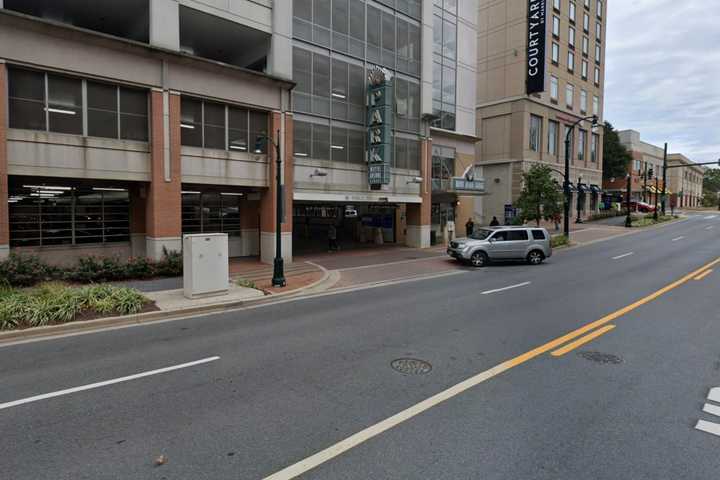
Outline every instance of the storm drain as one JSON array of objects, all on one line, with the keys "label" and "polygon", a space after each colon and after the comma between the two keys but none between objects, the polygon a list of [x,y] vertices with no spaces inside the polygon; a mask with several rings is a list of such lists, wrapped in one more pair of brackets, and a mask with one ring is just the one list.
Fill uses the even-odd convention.
[{"label": "storm drain", "polygon": [[432,369],[432,367],[430,363],[418,359],[406,358],[402,358],[391,361],[391,366],[393,369],[400,373],[408,375],[421,375],[429,373]]},{"label": "storm drain", "polygon": [[576,354],[583,358],[590,361],[602,364],[619,364],[623,362],[622,358],[618,356],[610,354],[593,351],[581,351]]}]

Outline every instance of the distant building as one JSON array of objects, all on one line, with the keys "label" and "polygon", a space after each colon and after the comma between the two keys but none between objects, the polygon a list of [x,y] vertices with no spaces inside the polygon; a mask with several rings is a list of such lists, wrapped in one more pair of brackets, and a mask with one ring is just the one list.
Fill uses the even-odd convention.
[{"label": "distant building", "polygon": [[[624,130],[618,132],[620,142],[628,151],[632,158],[628,171],[632,174],[631,191],[631,200],[652,203],[656,202],[656,176],[659,180],[658,185],[661,192],[663,187],[662,176],[662,170],[664,158],[664,147],[656,146],[641,140],[640,133],[634,130]],[[627,178],[617,178],[613,179],[605,179],[603,186],[606,193],[613,195],[616,199],[625,198],[627,187]]]},{"label": "distant building", "polygon": [[[487,196],[483,198],[482,222],[487,224],[494,215],[502,220],[506,212],[518,198],[522,190],[522,175],[534,164],[541,163],[553,167],[559,186],[563,181],[565,151],[564,142],[571,125],[585,117],[597,115],[602,123],[603,112],[606,30],[606,2],[602,0],[480,0],[478,43],[478,68],[477,121],[479,142],[478,155],[487,187]],[[586,215],[598,210],[601,198],[603,128],[594,131],[589,120],[576,127],[571,137],[570,157],[571,167],[569,180],[572,184],[573,198],[571,205],[573,213],[579,205]],[[544,12],[547,29],[543,32],[537,22]]]},{"label": "distant building", "polygon": [[703,184],[706,168],[702,166],[696,165],[689,159],[681,154],[672,154],[668,156],[668,164],[673,166],[684,165],[687,167],[681,168],[672,168],[668,170],[668,179],[669,187],[673,192],[675,200],[675,204],[678,208],[697,207],[702,205],[703,189]]}]

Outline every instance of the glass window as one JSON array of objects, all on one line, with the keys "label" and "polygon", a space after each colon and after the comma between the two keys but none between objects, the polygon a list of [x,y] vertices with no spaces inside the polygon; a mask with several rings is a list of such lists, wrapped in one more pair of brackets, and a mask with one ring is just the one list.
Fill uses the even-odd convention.
[{"label": "glass window", "polygon": [[590,158],[592,163],[596,163],[597,161],[597,155],[599,143],[599,135],[595,134],[592,135],[591,150],[591,158]]},{"label": "glass window", "polygon": [[331,159],[335,162],[348,162],[348,144],[347,129],[340,127],[332,126],[332,142],[330,146],[331,152]]},{"label": "glass window", "polygon": [[539,152],[541,148],[542,124],[543,118],[535,115],[531,115],[530,118],[529,145],[530,150],[537,152]]},{"label": "glass window", "polygon": [[597,0],[597,10],[596,10],[598,18],[602,18],[603,12],[603,4],[602,0]]},{"label": "glass window", "polygon": [[355,164],[365,164],[365,132],[361,130],[348,129],[348,162]]},{"label": "glass window", "polygon": [[420,141],[416,139],[409,139],[407,147],[408,148],[407,155],[407,168],[411,170],[420,170]]},{"label": "glass window", "polygon": [[457,34],[457,28],[455,24],[447,20],[443,20],[443,55],[450,59],[455,59],[457,50],[456,40]]},{"label": "glass window", "polygon": [[311,146],[312,124],[306,122],[296,121],[294,123],[294,156],[303,158],[311,156]]},{"label": "glass window", "polygon": [[588,63],[586,60],[582,60],[581,69],[581,75],[584,80],[586,80],[588,76]]},{"label": "glass window", "polygon": [[202,147],[202,101],[186,97],[181,97],[181,144],[187,146]]},{"label": "glass window", "polygon": [[268,136],[268,124],[269,120],[267,112],[255,111],[250,111],[249,116],[249,128],[250,140],[253,144],[252,146],[254,153],[258,153],[267,154],[269,143],[267,140],[258,142],[258,139]]},{"label": "glass window", "polygon": [[545,240],[546,238],[544,231],[540,230],[532,230],[532,235],[534,240]]},{"label": "glass window", "polygon": [[[242,152],[248,152],[248,141],[249,131],[248,126],[249,118],[249,114],[248,110],[233,107],[229,107],[228,112],[228,149],[230,150]],[[253,148],[255,141],[253,138]]]},{"label": "glass window", "polygon": [[584,12],[583,17],[583,28],[586,33],[589,32],[589,25],[590,19],[588,14]]},{"label": "glass window", "polygon": [[571,1],[569,3],[569,17],[572,22],[575,22],[576,18],[576,6],[575,2]]},{"label": "glass window", "polygon": [[588,98],[587,91],[583,90],[581,90],[580,99],[580,109],[582,113],[588,112],[587,111],[587,104]]},{"label": "glass window", "polygon": [[575,34],[576,32],[574,27],[569,27],[568,32],[568,40],[569,46],[574,48],[575,44]]},{"label": "glass window", "polygon": [[123,139],[141,141],[148,141],[149,136],[148,113],[148,101],[147,92],[144,90],[119,87],[120,107],[120,138]]},{"label": "glass window", "polygon": [[202,207],[201,212],[201,219],[202,233],[214,233],[221,232],[222,228],[222,217],[221,213],[222,207],[219,193],[210,192],[201,194],[201,203]]},{"label": "glass window", "polygon": [[442,17],[436,13],[433,18],[433,50],[435,54],[442,54],[443,48],[442,22]]},{"label": "glass window", "polygon": [[118,138],[119,131],[118,118],[118,87],[110,85],[88,81],[87,86],[88,136],[111,138]]},{"label": "glass window", "polygon": [[458,0],[444,0],[444,4],[443,6],[446,11],[451,13],[453,14],[457,14],[457,4]]},{"label": "glass window", "polygon": [[574,86],[570,84],[566,84],[566,103],[567,107],[572,108],[574,103]]},{"label": "glass window", "polygon": [[558,142],[559,124],[554,121],[549,121],[548,126],[548,152],[550,155],[557,156],[558,153],[557,148]]},{"label": "glass window", "polygon": [[567,67],[570,72],[574,72],[575,61],[574,52],[570,51],[568,51],[568,62]]},{"label": "glass window", "polygon": [[307,21],[312,23],[312,0],[294,0],[293,5],[293,16]]},{"label": "glass window", "polygon": [[330,160],[330,128],[324,125],[312,124],[312,154],[313,158],[321,160]]},{"label": "glass window", "polygon": [[312,106],[311,98],[312,90],[312,52],[293,47],[293,79],[296,83],[296,87],[292,90],[294,110],[302,112],[312,112]]},{"label": "glass window", "polygon": [[348,120],[353,122],[364,123],[365,119],[365,96],[366,94],[365,79],[363,67],[350,64],[349,66],[348,95]]},{"label": "glass window", "polygon": [[442,99],[443,103],[455,104],[455,95],[456,91],[455,76],[455,70],[448,66],[443,66],[442,79]]},{"label": "glass window", "polygon": [[348,115],[348,93],[349,89],[348,80],[348,64],[340,60],[332,59],[332,86],[331,90],[332,104],[332,118],[346,119]]},{"label": "glass window", "polygon": [[598,64],[602,63],[601,62],[601,46],[598,44],[596,44],[595,47],[595,62]]},{"label": "glass window", "polygon": [[348,0],[332,0],[332,29],[336,32],[343,34],[347,34],[349,30],[348,20],[349,8]]},{"label": "glass window", "polygon": [[553,42],[552,45],[552,54],[551,58],[553,63],[558,64],[559,62],[559,46],[558,44]]},{"label": "glass window", "polygon": [[349,32],[350,36],[356,39],[364,41],[365,39],[365,5],[362,1],[351,0],[349,4]]},{"label": "glass window", "polygon": [[554,9],[559,11],[561,8],[561,0],[553,0],[553,7]]},{"label": "glass window", "polygon": [[367,5],[367,60],[373,62],[379,62],[381,59],[380,51],[381,43],[381,20],[382,16],[380,10],[374,7]]},{"label": "glass window", "polygon": [[560,34],[560,18],[556,16],[553,16],[552,29],[552,35],[559,38]]},{"label": "glass window", "polygon": [[312,112],[326,116],[330,116],[330,60],[328,57],[314,53],[313,56],[313,95]]},{"label": "glass window", "polygon": [[581,161],[585,160],[585,155],[587,144],[587,131],[581,129],[579,132],[578,155],[578,160]]},{"label": "glass window", "polygon": [[27,70],[8,68],[9,118],[9,127],[14,128],[38,130],[46,130],[45,103],[45,74]]},{"label": "glass window", "polygon": [[582,45],[582,52],[586,57],[589,53],[589,41],[588,37],[583,36]]},{"label": "glass window", "polygon": [[559,81],[557,77],[553,76],[551,76],[551,82],[550,95],[552,100],[558,100],[559,92]]},{"label": "glass window", "polygon": [[596,23],[596,38],[599,42],[601,40],[602,34],[602,27],[601,23],[597,22]]},{"label": "glass window", "polygon": [[505,233],[507,234],[506,239],[508,241],[527,241],[529,238],[527,230],[510,230]]},{"label": "glass window", "polygon": [[383,12],[382,15],[382,48],[386,50],[393,51],[395,50],[395,17],[391,14]]},{"label": "glass window", "polygon": [[597,67],[595,67],[594,76],[594,82],[596,85],[600,85],[600,69]]},{"label": "glass window", "polygon": [[598,96],[594,96],[593,99],[593,115],[599,115],[599,98]]},{"label": "glass window", "polygon": [[331,0],[313,0],[313,23],[330,29],[331,23]]},{"label": "glass window", "polygon": [[395,137],[395,152],[394,159],[395,163],[394,167],[401,169],[407,169],[407,144],[408,140],[404,138]]},{"label": "glass window", "polygon": [[54,75],[48,75],[48,129],[53,132],[83,135],[82,89],[82,80]]}]

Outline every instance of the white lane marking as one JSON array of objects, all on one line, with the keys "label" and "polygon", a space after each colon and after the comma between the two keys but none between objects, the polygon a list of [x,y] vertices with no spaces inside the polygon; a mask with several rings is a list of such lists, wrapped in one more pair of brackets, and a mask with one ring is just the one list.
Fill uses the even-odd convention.
[{"label": "white lane marking", "polygon": [[715,402],[720,403],[720,387],[715,387],[710,390],[708,397],[709,400]]},{"label": "white lane marking", "polygon": [[57,391],[25,398],[0,404],[0,410],[38,401],[79,392],[98,388],[110,385],[129,381],[186,368],[218,360],[221,357],[215,356],[191,362],[140,373],[118,378],[90,384]]},{"label": "white lane marking", "polygon": [[530,282],[525,282],[523,283],[506,287],[492,290],[485,291],[480,294],[485,295],[506,291],[509,290],[526,286],[532,283]]},{"label": "white lane marking", "polygon": [[709,422],[703,420],[699,420],[696,425],[695,428],[698,430],[718,436],[720,436],[720,424]]},{"label": "white lane marking", "polygon": [[720,417],[720,406],[718,406],[710,404],[705,404],[703,408],[703,411],[710,414]]},{"label": "white lane marking", "polygon": [[714,228],[714,226],[708,226],[704,229],[709,230],[715,229]]},{"label": "white lane marking", "polygon": [[711,215],[704,217],[705,220],[709,220],[713,219],[717,217],[717,215]]},{"label": "white lane marking", "polygon": [[685,237],[683,236],[682,236],[672,239],[672,242],[676,242],[684,239]]},{"label": "white lane marking", "polygon": [[616,260],[628,257],[634,255],[634,252],[630,252],[628,253],[614,257],[611,259]]}]

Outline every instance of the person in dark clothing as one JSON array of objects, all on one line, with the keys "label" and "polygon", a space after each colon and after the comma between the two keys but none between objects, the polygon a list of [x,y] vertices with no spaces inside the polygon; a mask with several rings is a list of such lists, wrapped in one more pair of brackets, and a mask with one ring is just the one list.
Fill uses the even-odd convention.
[{"label": "person in dark clothing", "polygon": [[470,217],[465,225],[466,231],[466,236],[469,237],[473,234],[474,230],[474,223]]},{"label": "person in dark clothing", "polygon": [[337,232],[336,228],[332,223],[329,227],[328,232],[328,240],[329,246],[328,244],[329,251],[337,251],[338,249],[337,238]]},{"label": "person in dark clothing", "polygon": [[490,221],[490,226],[493,227],[498,226],[500,225],[498,220],[496,216],[493,216],[491,223]]}]

